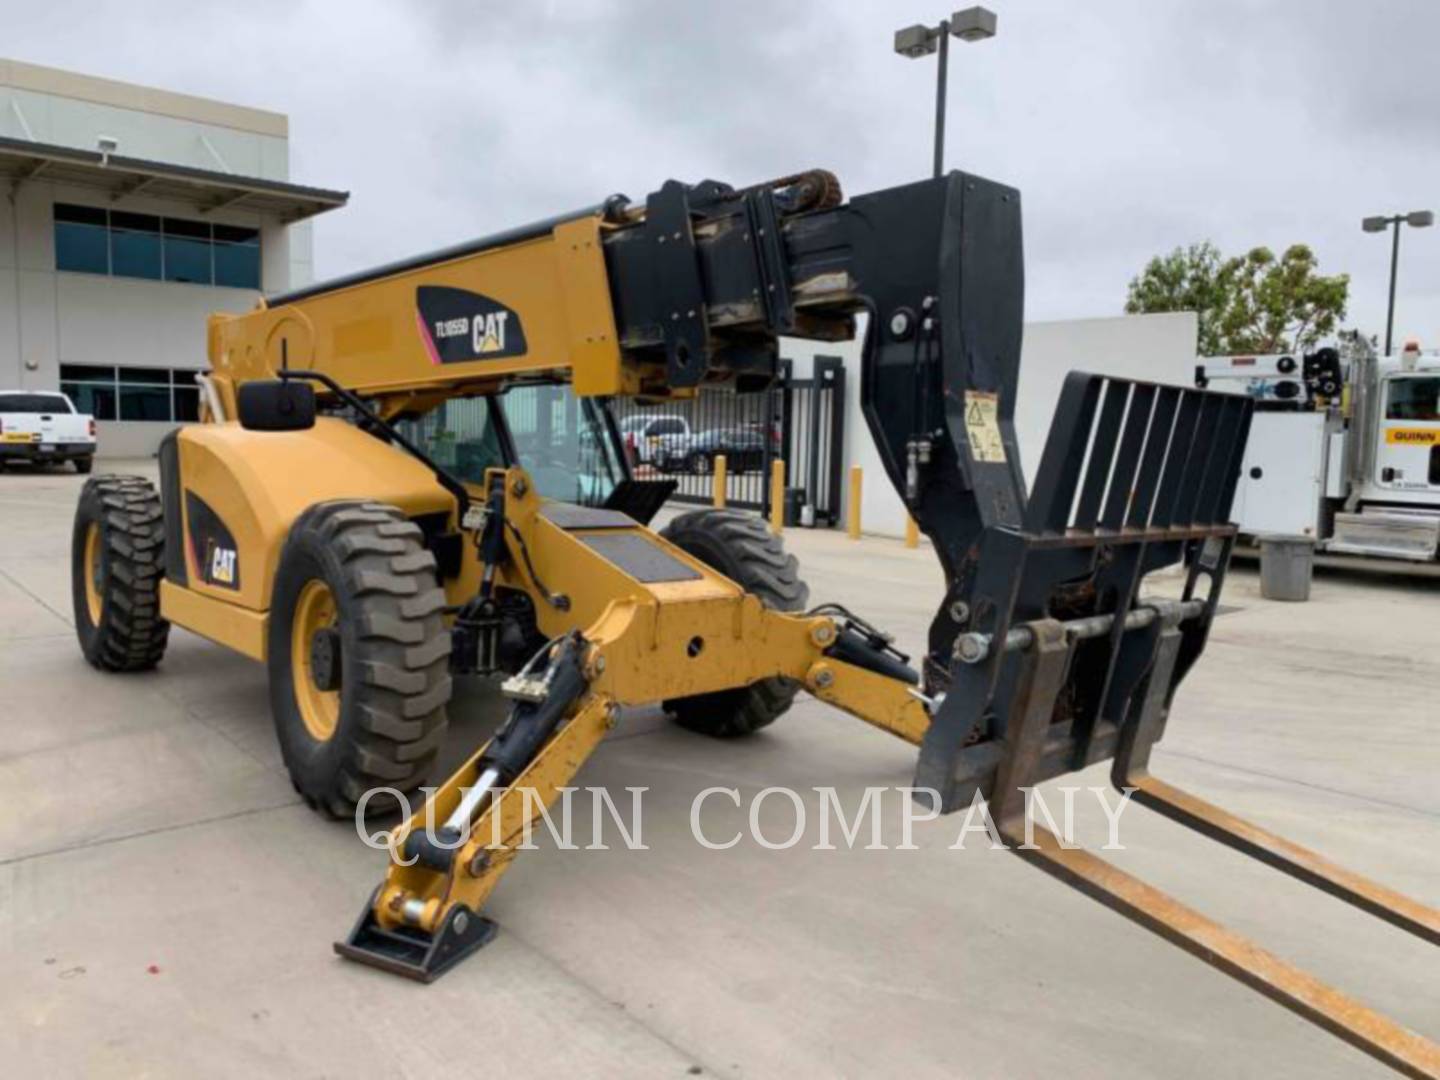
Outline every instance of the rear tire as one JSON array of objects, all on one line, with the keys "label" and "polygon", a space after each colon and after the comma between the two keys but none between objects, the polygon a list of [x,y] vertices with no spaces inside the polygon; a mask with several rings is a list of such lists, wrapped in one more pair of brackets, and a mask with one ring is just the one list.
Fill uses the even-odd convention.
[{"label": "rear tire", "polygon": [[163,510],[159,494],[149,482],[141,477],[111,475],[92,478],[82,487],[72,534],[72,602],[77,635],[83,655],[97,669],[114,672],[149,670],[158,664],[167,646],[169,625],[159,612],[159,587],[163,574]]},{"label": "rear tire", "polygon": [[77,474],[86,475],[91,474],[93,467],[93,459],[90,457],[82,457],[73,459],[73,463]]},{"label": "rear tire", "polygon": [[[661,536],[758,597],[766,607],[782,611],[802,610],[810,592],[800,577],[796,558],[786,554],[780,539],[756,516],[725,509],[703,509],[680,515],[661,530]],[[681,727],[707,735],[726,738],[748,735],[772,723],[790,707],[800,685],[789,678],[773,677],[742,687],[664,702]]]},{"label": "rear tire", "polygon": [[[447,666],[451,643],[442,615],[446,597],[437,582],[435,557],[423,547],[421,530],[394,507],[372,502],[330,502],[311,507],[294,522],[282,552],[273,590],[267,649],[272,709],[284,760],[296,790],[311,807],[336,818],[350,816],[367,790],[385,786],[407,793],[423,783],[443,740],[452,685]],[[334,657],[339,674],[324,677],[325,656]]]}]

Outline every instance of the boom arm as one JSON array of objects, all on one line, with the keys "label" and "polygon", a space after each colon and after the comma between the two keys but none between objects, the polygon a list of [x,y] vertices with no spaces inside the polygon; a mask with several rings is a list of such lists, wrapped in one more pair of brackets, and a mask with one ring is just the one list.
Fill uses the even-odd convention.
[{"label": "boom arm", "polygon": [[[570,380],[577,395],[689,396],[703,383],[730,380],[740,388],[766,385],[776,374],[780,336],[839,341],[854,336],[856,313],[867,313],[861,375],[863,410],[889,477],[937,549],[953,593],[963,586],[983,526],[1017,526],[1024,495],[1012,425],[1022,321],[1023,282],[1018,191],[962,172],[863,196],[841,205],[833,176],[815,172],[740,191],[712,181],[691,187],[671,180],[636,208],[616,196],[599,207],[279,296],[247,316],[212,316],[209,345],[218,389],[232,413],[234,385],[291,367],[323,372],[391,417],[422,410],[444,397],[491,391],[525,376]],[[945,653],[961,624],[941,619],[931,652]]]}]

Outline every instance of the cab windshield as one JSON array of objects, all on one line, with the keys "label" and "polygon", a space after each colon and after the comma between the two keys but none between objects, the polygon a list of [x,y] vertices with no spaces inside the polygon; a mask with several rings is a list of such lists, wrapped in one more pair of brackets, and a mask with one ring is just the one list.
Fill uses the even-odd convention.
[{"label": "cab windshield", "polygon": [[576,398],[565,385],[520,385],[492,398],[457,399],[445,402],[420,419],[407,422],[403,429],[432,459],[465,482],[480,484],[487,468],[503,468],[513,462],[524,468],[542,497],[590,506],[603,504],[624,476],[623,467],[615,455],[604,411],[596,401]]},{"label": "cab windshield", "polygon": [[1386,407],[1386,419],[1431,422],[1440,421],[1440,377],[1428,376],[1405,376],[1391,378]]}]

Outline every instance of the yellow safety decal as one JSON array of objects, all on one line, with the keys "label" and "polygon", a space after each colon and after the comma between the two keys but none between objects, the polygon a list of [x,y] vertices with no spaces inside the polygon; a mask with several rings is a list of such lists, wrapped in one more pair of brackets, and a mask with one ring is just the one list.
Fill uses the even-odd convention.
[{"label": "yellow safety decal", "polygon": [[977,462],[1002,463],[1006,461],[1006,454],[998,423],[998,394],[989,392],[967,391],[965,395],[965,422],[972,456]]},{"label": "yellow safety decal", "polygon": [[1386,430],[1386,443],[1393,444],[1424,446],[1431,446],[1440,445],[1440,427],[1435,428],[1391,428]]}]

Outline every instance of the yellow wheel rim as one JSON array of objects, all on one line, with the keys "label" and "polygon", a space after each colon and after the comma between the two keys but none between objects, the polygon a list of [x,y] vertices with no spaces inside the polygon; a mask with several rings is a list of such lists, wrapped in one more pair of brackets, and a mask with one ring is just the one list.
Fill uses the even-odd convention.
[{"label": "yellow wheel rim", "polygon": [[96,522],[91,522],[87,529],[83,555],[85,592],[88,614],[92,625],[98,626],[101,620],[103,608],[102,578],[103,568],[101,555],[102,551],[100,525]]},{"label": "yellow wheel rim", "polygon": [[297,601],[292,622],[291,663],[294,694],[302,720],[308,733],[318,741],[325,742],[332,738],[338,725],[340,712],[340,690],[321,690],[314,677],[311,648],[314,635],[319,631],[337,626],[337,609],[333,592],[326,583],[318,579],[312,579],[305,584]]}]

